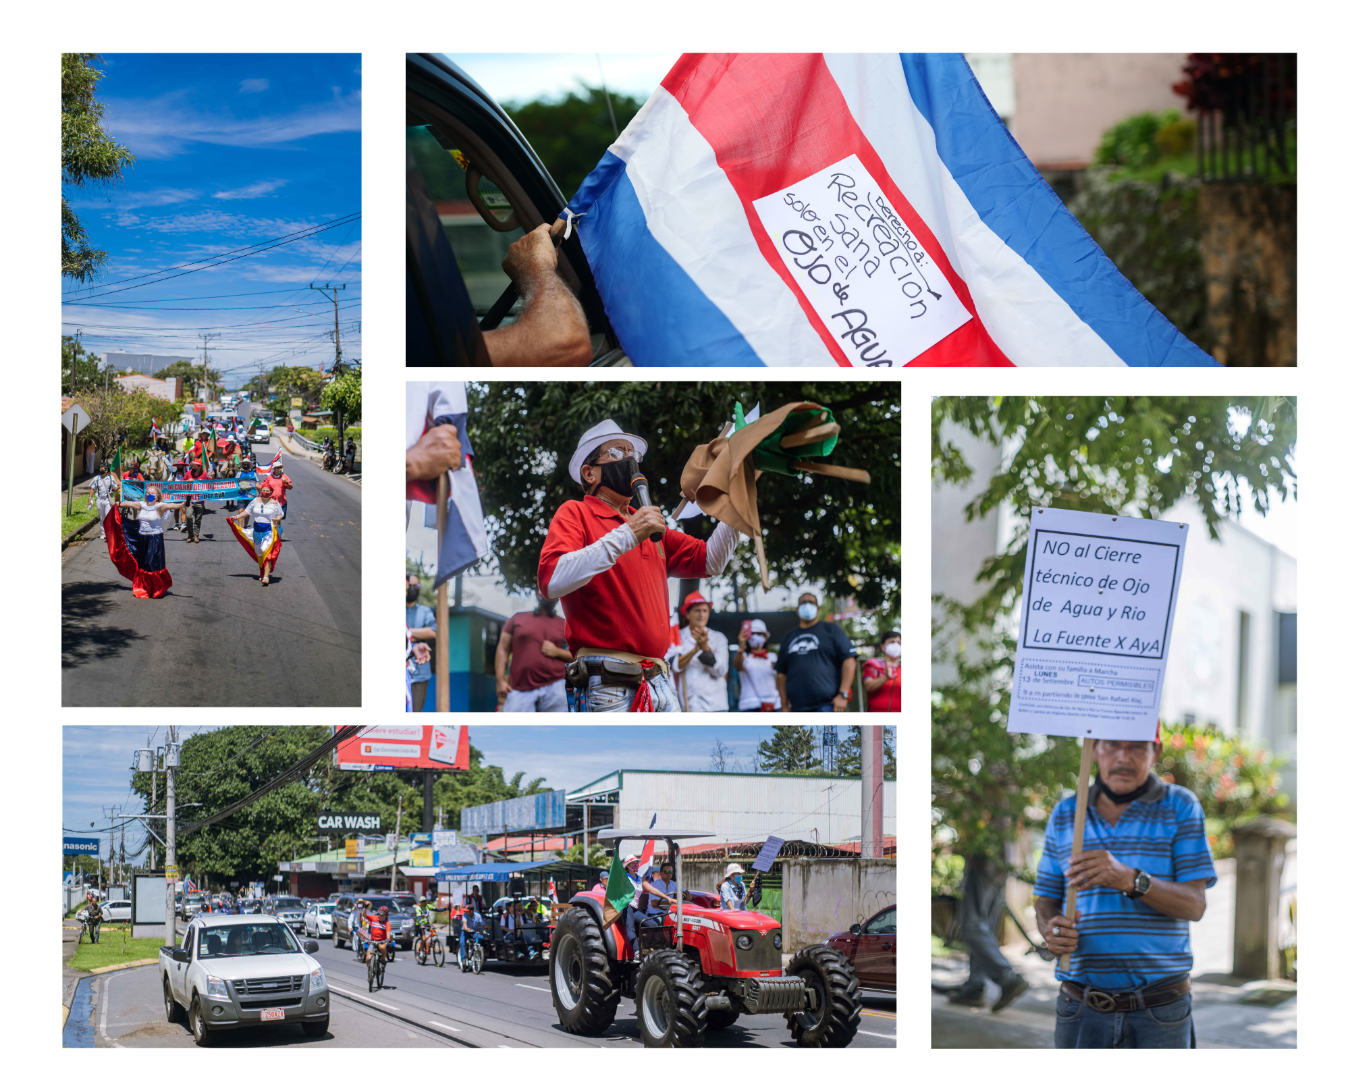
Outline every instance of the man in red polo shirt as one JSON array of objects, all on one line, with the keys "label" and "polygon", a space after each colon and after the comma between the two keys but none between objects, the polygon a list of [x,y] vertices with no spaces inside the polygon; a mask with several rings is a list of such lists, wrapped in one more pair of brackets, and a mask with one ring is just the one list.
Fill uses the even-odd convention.
[{"label": "man in red polo shirt", "polygon": [[[648,685],[653,711],[678,711],[679,707],[663,656],[669,644],[669,577],[700,579],[722,573],[741,537],[722,522],[706,543],[668,528],[658,507],[630,507],[632,474],[648,447],[644,439],[624,432],[613,420],[606,420],[584,433],[569,466],[570,475],[586,490],[583,499],[564,503],[554,516],[540,558],[538,585],[541,598],[562,600],[569,650],[587,665],[586,711],[628,711],[634,703],[638,680],[614,668],[639,666]],[[664,532],[660,542],[650,539],[656,532]],[[606,666],[605,658],[621,662]]]}]

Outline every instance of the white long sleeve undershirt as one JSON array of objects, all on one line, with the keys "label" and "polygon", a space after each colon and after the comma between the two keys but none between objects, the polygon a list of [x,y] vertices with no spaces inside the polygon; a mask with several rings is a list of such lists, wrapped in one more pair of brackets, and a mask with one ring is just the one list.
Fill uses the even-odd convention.
[{"label": "white long sleeve undershirt", "polygon": [[[547,587],[547,599],[558,599],[582,588],[595,576],[610,569],[622,555],[634,548],[638,542],[635,534],[629,525],[623,524],[589,545],[559,558]],[[714,577],[723,571],[741,538],[739,533],[720,522],[707,542],[705,569],[705,576]]]}]

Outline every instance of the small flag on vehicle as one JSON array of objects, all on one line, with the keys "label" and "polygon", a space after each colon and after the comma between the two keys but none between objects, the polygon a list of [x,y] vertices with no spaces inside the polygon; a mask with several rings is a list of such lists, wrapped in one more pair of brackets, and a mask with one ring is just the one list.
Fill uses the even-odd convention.
[{"label": "small flag on vehicle", "polygon": [[625,870],[616,844],[615,852],[609,872],[603,905],[603,915],[602,926],[606,929],[618,919],[622,911],[634,900],[635,890]]},{"label": "small flag on vehicle", "polygon": [[549,895],[553,903],[556,904],[559,902],[558,896],[554,879],[550,876],[549,883]]}]

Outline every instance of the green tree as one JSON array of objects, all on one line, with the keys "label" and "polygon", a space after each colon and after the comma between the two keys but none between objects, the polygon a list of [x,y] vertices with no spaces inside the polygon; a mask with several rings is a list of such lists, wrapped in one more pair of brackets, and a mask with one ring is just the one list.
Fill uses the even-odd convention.
[{"label": "green tree", "polygon": [[[585,864],[593,867],[608,868],[611,863],[612,857],[603,845],[592,843],[589,847],[589,859]],[[575,844],[559,857],[565,861],[582,863],[585,850],[582,844]]]},{"label": "green tree", "polygon": [[[763,475],[758,486],[760,516],[771,579],[783,584],[820,580],[831,595],[855,597],[862,609],[878,609],[889,622],[900,618],[900,388],[898,383],[717,382],[470,383],[470,437],[476,452],[474,460],[496,564],[511,590],[526,592],[534,590],[540,552],[553,514],[563,502],[580,497],[581,489],[568,475],[568,464],[582,432],[607,417],[649,441],[642,467],[651,484],[653,498],[669,513],[680,500],[679,476],[694,447],[717,436],[739,400],[747,411],[758,402],[765,413],[794,400],[811,400],[831,408],[843,431],[830,462],[870,470],[870,485],[825,477]],[[728,570],[748,580],[759,577],[753,544],[743,543]],[[682,530],[702,540],[710,535],[716,522],[701,516],[681,523]]]},{"label": "green tree", "polygon": [[92,281],[107,261],[107,251],[93,248],[87,231],[66,198],[66,190],[109,185],[121,179],[123,169],[134,164],[135,158],[128,150],[111,139],[103,129],[104,105],[96,100],[97,83],[105,75],[97,66],[101,59],[93,53],[68,53],[62,55],[62,269],[63,276],[80,282]]},{"label": "green tree", "polygon": [[190,401],[196,401],[199,386],[217,385],[220,380],[220,373],[208,366],[204,377],[202,365],[186,360],[179,360],[155,373],[154,378],[167,379],[181,378],[183,382],[183,397]]},{"label": "green tree", "polygon": [[61,388],[63,396],[95,389],[103,389],[106,377],[98,357],[87,352],[74,335],[62,335],[61,342],[62,365],[61,378]]},{"label": "green tree", "polygon": [[615,122],[620,133],[642,107],[642,99],[610,93],[614,116],[613,124],[603,89],[582,84],[583,94],[569,92],[561,101],[535,101],[520,105],[508,103],[505,109],[547,168],[566,198],[571,198],[586,177],[600,162],[609,146],[615,141]]},{"label": "green tree", "polygon": [[341,414],[343,426],[361,420],[361,375],[359,370],[343,372],[322,389],[321,399],[323,407]]},{"label": "green tree", "polygon": [[761,770],[769,773],[816,772],[820,770],[821,764],[816,754],[813,730],[809,727],[794,725],[772,725],[772,738],[759,742],[757,754]]},{"label": "green tree", "polygon": [[1007,846],[1031,826],[1040,826],[1065,788],[1074,789],[1080,751],[1076,740],[1006,732],[1016,641],[1012,619],[1019,605],[1030,514],[1041,506],[1160,519],[1182,499],[1196,499],[1211,536],[1218,539],[1220,522],[1244,509],[1239,477],[1249,483],[1253,508],[1264,515],[1275,490],[1280,498],[1297,498],[1292,458],[1297,432],[1296,402],[1293,398],[1181,397],[935,398],[932,408],[932,472],[934,483],[966,484],[974,473],[950,435],[949,424],[1009,450],[1001,467],[965,506],[966,520],[975,520],[1008,505],[1015,518],[1006,548],[987,559],[977,577],[987,590],[968,605],[937,595],[940,614],[934,624],[934,661],[953,666],[956,677],[933,690],[931,737],[932,844],[934,880],[947,879],[948,856],[978,854],[1002,859]]},{"label": "green tree", "polygon": [[[846,737],[836,747],[836,768],[839,775],[849,776],[861,774],[862,764],[862,730],[860,725],[848,725]],[[892,727],[883,727],[884,774],[885,779],[896,779],[895,744],[896,729]]]},{"label": "green tree", "polygon": [[[297,396],[302,398],[306,405],[312,406],[318,403],[323,389],[324,374],[313,368],[300,366],[292,367],[278,365],[266,372],[265,377],[267,389],[265,401],[274,403],[274,411],[289,411],[291,398]],[[358,384],[358,413],[359,417],[359,388]]]},{"label": "green tree", "polygon": [[181,405],[156,397],[139,388],[129,392],[114,383],[105,391],[101,385],[77,394],[77,399],[90,416],[90,423],[80,436],[94,440],[101,459],[110,460],[117,447],[124,444],[130,447],[148,446],[151,421],[156,419],[161,427],[181,416]]}]

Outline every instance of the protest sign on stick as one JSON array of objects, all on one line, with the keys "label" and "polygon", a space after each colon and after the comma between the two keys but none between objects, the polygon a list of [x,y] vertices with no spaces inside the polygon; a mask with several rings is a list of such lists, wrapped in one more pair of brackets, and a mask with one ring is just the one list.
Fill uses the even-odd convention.
[{"label": "protest sign on stick", "polygon": [[[1151,741],[1155,734],[1188,530],[1186,524],[1053,509],[1033,511],[1027,550],[1020,628],[1007,730],[1082,738],[1072,855],[1082,852],[1093,749],[1098,739]],[[1065,915],[1073,920],[1078,890],[1068,889]],[[1060,958],[1061,969],[1068,971],[1069,953]]]}]

